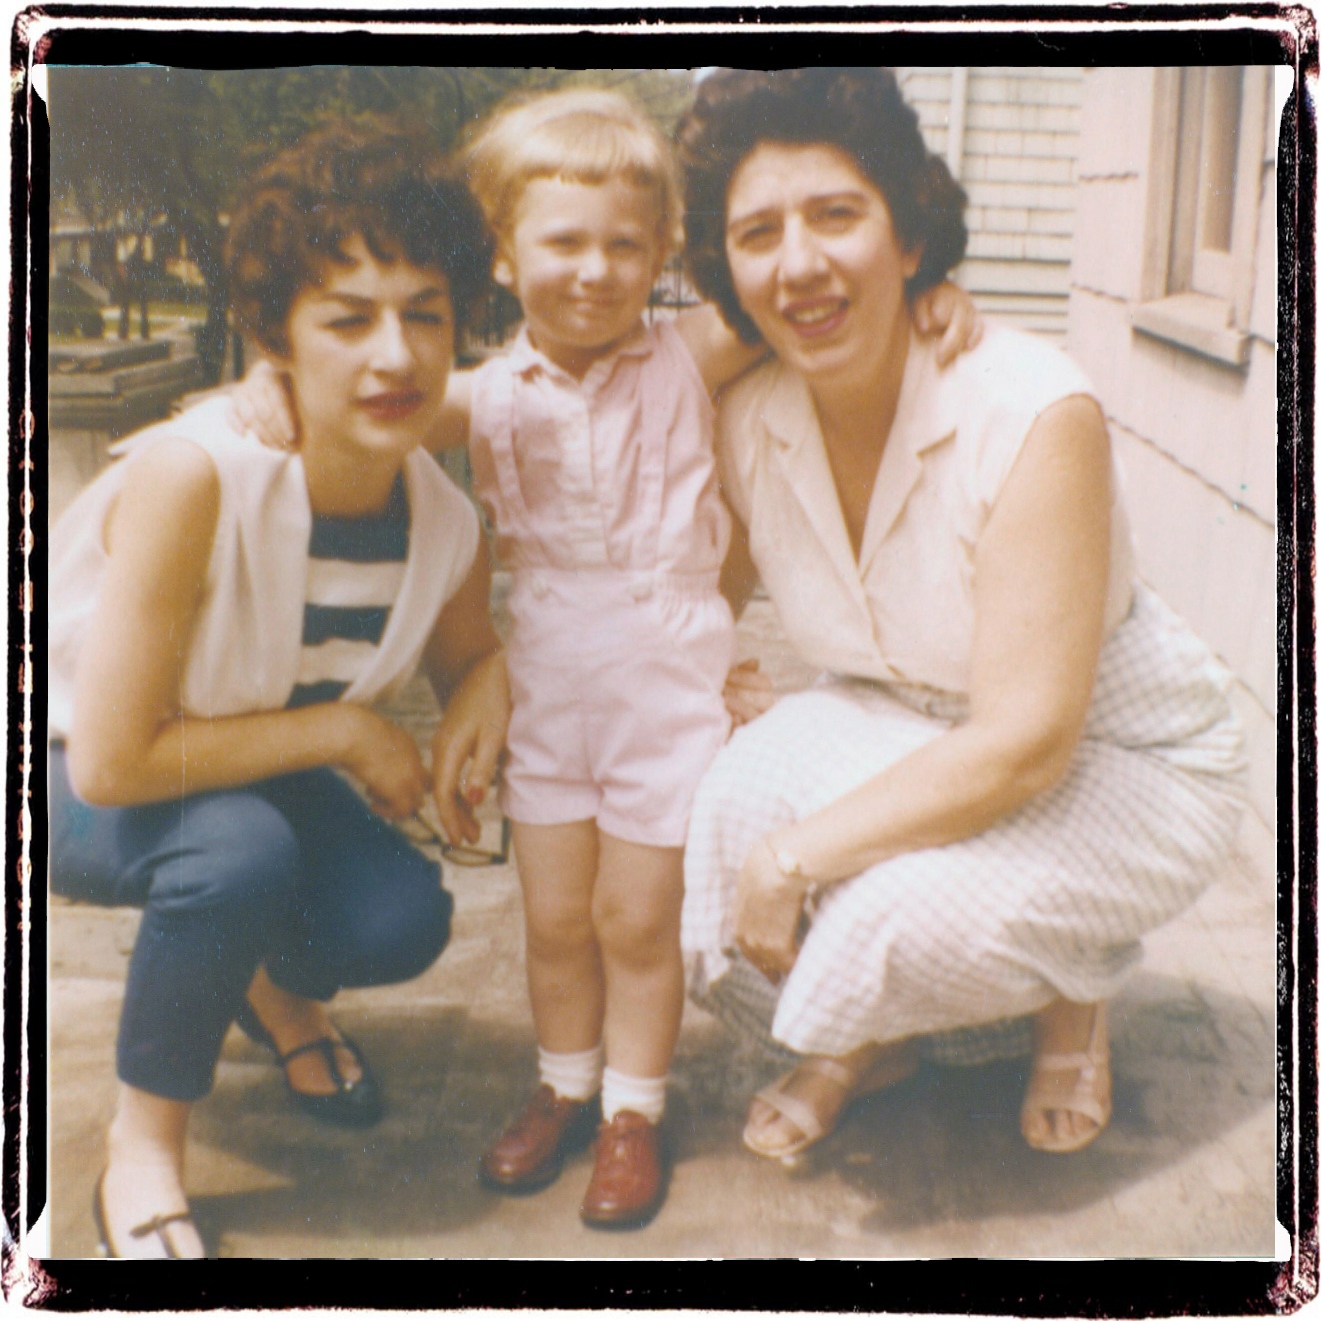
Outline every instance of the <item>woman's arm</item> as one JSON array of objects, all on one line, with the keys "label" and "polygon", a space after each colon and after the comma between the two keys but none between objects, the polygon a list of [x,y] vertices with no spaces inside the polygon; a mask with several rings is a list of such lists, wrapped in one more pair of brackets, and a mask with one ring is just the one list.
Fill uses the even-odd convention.
[{"label": "woman's arm", "polygon": [[[714,304],[704,303],[678,313],[674,323],[695,361],[708,391],[713,395],[765,357],[768,351],[764,345],[747,346],[728,326]],[[912,311],[914,324],[921,335],[940,335],[936,356],[939,365],[945,366],[966,349],[974,347],[980,341],[983,325],[969,294],[950,281],[945,282],[914,297]]]},{"label": "woman's arm", "polygon": [[363,707],[342,703],[208,720],[180,716],[179,690],[193,625],[203,591],[219,510],[219,480],[210,457],[189,441],[164,441],[134,462],[106,526],[108,561],[96,611],[79,658],[68,750],[71,781],[80,798],[100,806],[131,806],[250,783],[270,776],[325,765],[340,766],[362,779],[382,815],[401,816],[415,811],[425,785],[420,761],[409,737]]},{"label": "woman's arm", "polygon": [[[769,677],[760,672],[758,659],[752,658],[737,663],[731,667],[724,686],[723,699],[736,728],[762,714],[774,704],[775,692]],[[748,530],[742,521],[731,510],[732,530],[730,542],[721,573],[720,589],[730,605],[736,619],[740,617],[758,583],[758,573],[750,551]]]},{"label": "woman's arm", "polygon": [[708,392],[713,395],[769,354],[765,345],[746,345],[727,324],[714,304],[702,303],[683,310],[675,317],[674,324],[695,362]]},{"label": "woman's arm", "polygon": [[[230,421],[236,431],[250,433],[270,449],[296,449],[299,443],[297,420],[286,377],[266,359],[259,359],[249,369],[241,381],[228,388],[230,399]],[[448,377],[444,401],[434,430],[424,443],[431,453],[467,445],[471,410],[471,370],[452,370]]]},{"label": "woman's arm", "polygon": [[482,802],[494,777],[504,745],[510,712],[510,697],[504,654],[489,615],[490,570],[485,541],[480,541],[475,561],[462,586],[441,612],[427,646],[424,665],[444,712],[432,744],[433,791],[440,820],[451,841],[477,841],[481,830],[471,809]]},{"label": "woman's arm", "polygon": [[[945,845],[982,831],[1064,777],[1084,726],[1101,641],[1108,580],[1111,494],[1109,444],[1100,410],[1092,400],[1078,395],[1051,406],[1035,422],[984,531],[975,558],[975,625],[972,651],[969,719],[932,740],[862,786],[803,820],[775,832],[753,852],[740,880],[739,930],[755,962],[776,972],[792,966],[798,909],[809,885],[834,883],[901,853]],[[774,862],[772,848],[798,861],[802,875],[785,877]]]}]

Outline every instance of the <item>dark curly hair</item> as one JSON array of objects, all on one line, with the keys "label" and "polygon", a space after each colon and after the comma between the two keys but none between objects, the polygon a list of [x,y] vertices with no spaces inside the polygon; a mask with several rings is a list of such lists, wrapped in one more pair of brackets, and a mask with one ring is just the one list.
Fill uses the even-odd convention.
[{"label": "dark curly hair", "polygon": [[447,278],[458,333],[480,309],[489,289],[493,244],[482,213],[459,174],[423,131],[383,117],[353,122],[338,120],[313,130],[260,168],[245,188],[229,225],[225,251],[231,301],[238,324],[268,350],[284,351],[287,318],[294,299],[305,288],[318,282],[325,261],[347,263],[343,243],[359,234],[377,261],[390,262],[401,256],[417,268],[440,270]]},{"label": "dark curly hair", "polygon": [[915,112],[905,101],[890,69],[814,67],[778,70],[718,70],[700,81],[695,102],[678,126],[679,155],[686,172],[687,265],[700,293],[717,303],[725,319],[746,343],[759,343],[760,334],[737,300],[725,251],[727,188],[740,164],[759,143],[827,144],[845,151],[885,197],[898,234],[906,247],[923,246],[919,269],[907,283],[909,297],[940,282],[963,257],[968,239],[963,213],[967,198],[942,159],[927,151]]}]

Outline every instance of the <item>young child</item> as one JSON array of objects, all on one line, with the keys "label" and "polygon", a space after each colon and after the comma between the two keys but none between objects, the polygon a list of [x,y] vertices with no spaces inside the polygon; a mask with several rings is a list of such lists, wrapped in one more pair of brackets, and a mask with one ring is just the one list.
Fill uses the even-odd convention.
[{"label": "young child", "polygon": [[[501,1191],[526,1192],[556,1179],[567,1151],[589,1139],[600,1107],[595,1168],[580,1211],[588,1226],[640,1225],[656,1214],[666,1185],[659,1129],[685,995],[679,938],[683,847],[693,793],[731,726],[722,692],[734,653],[733,617],[718,588],[731,528],[716,476],[710,394],[761,356],[734,336],[709,306],[648,327],[643,316],[664,261],[682,242],[680,185],[668,142],[645,114],[617,92],[578,87],[508,104],[483,124],[466,151],[469,181],[496,236],[495,280],[518,297],[526,322],[512,345],[475,371],[452,375],[434,448],[468,444],[476,492],[494,520],[499,560],[513,572],[508,659],[513,702],[502,803],[511,820],[526,911],[527,976],[539,1047],[539,1087],[481,1160],[482,1180]],[[923,310],[951,327],[941,348],[977,338],[964,295],[951,305]],[[245,403],[255,424],[277,440],[282,426],[255,383]]]},{"label": "young child", "polygon": [[[580,1211],[588,1225],[642,1224],[658,1210],[665,1186],[658,1130],[685,997],[679,939],[683,842],[696,784],[729,733],[722,692],[734,653],[734,623],[718,582],[731,531],[715,472],[709,389],[757,357],[730,336],[720,345],[703,316],[696,325],[644,324],[643,314],[664,261],[681,243],[681,193],[670,147],[649,118],[616,92],[572,88],[497,110],[467,149],[469,181],[497,238],[495,279],[519,299],[526,322],[512,346],[472,374],[466,411],[475,490],[494,519],[499,559],[512,569],[510,671],[514,706],[503,794],[514,837],[526,913],[528,982],[539,1045],[540,1087],[481,1161],[485,1182],[510,1191],[540,1186],[557,1176],[565,1148],[584,1135],[599,1091],[601,1116],[594,1172]],[[691,349],[712,361],[705,381]]]}]

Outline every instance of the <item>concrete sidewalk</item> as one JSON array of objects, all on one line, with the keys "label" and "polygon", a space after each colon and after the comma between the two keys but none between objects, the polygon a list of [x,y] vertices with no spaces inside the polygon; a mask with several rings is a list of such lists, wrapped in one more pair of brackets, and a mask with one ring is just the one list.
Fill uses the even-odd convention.
[{"label": "concrete sidewalk", "polygon": [[[521,914],[514,868],[445,869],[456,903],[453,943],[427,975],[402,986],[340,994],[336,1019],[363,1045],[388,1090],[389,1114],[367,1135],[322,1126],[291,1108],[272,1057],[232,1030],[211,1096],[196,1108],[187,1180],[200,1229],[225,1257],[915,1257],[1272,1256],[1275,1223],[1274,890],[1267,849],[1259,837],[1252,852],[1190,912],[1148,940],[1146,962],[1111,1009],[1115,1078],[1115,1120],[1093,1147],[1069,1157],[1029,1152],[1018,1135],[1017,1114],[1025,1079],[1021,1062],[955,1070],[925,1066],[914,1079],[855,1106],[844,1125],[793,1175],[744,1151],[738,1139],[749,1095],[768,1075],[713,1019],[689,1005],[679,1049],[668,1129],[676,1162],[668,1202],[650,1227],[622,1234],[587,1231],[575,1212],[591,1168],[587,1154],[571,1160],[559,1182],[530,1198],[504,1198],[476,1184],[476,1159],[534,1082],[535,1046],[523,982]],[[50,1215],[54,1256],[92,1256],[95,1238],[89,1209],[115,1090],[113,1048],[118,1010],[137,913],[55,903],[51,919],[52,1175]],[[809,676],[787,651],[768,602],[755,601],[740,626],[743,653],[760,655],[782,688],[799,687]],[[435,717],[428,691],[415,684],[396,712],[420,736]]]}]

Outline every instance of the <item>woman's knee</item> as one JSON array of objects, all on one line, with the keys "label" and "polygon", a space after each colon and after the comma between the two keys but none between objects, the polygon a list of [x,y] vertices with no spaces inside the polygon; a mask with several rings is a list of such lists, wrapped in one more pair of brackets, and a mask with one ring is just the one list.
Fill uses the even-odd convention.
[{"label": "woman's knee", "polygon": [[763,715],[738,730],[717,756],[700,783],[694,802],[693,817],[721,822],[771,812],[784,801],[796,777],[801,755],[801,741],[794,738],[794,730],[801,721],[801,698],[810,694],[785,698]]},{"label": "woman's knee", "polygon": [[382,899],[371,920],[358,925],[355,930],[355,948],[351,961],[355,970],[348,985],[384,985],[409,980],[424,973],[437,959],[450,939],[453,899],[440,883],[439,869],[428,863],[426,883],[396,888]]},{"label": "woman's knee", "polygon": [[274,921],[293,902],[299,879],[302,858],[296,837],[288,822],[274,807],[253,794],[212,795],[208,802],[187,804],[178,830],[155,865],[147,902],[153,910],[164,915],[183,910],[234,910],[250,916],[267,916]]}]

